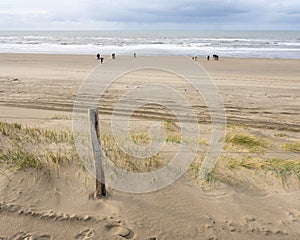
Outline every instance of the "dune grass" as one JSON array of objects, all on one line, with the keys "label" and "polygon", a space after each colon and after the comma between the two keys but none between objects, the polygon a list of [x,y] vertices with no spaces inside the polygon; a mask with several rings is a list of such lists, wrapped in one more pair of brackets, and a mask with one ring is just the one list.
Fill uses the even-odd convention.
[{"label": "dune grass", "polygon": [[230,144],[234,146],[242,147],[251,150],[263,149],[263,148],[267,147],[267,145],[265,141],[250,134],[246,133],[230,133],[226,135],[225,139],[225,143]]},{"label": "dune grass", "polygon": [[4,136],[10,136],[17,130],[21,130],[21,124],[14,123],[10,123],[2,122],[0,120],[0,134]]},{"label": "dune grass", "polygon": [[22,170],[30,168],[34,168],[38,169],[42,167],[42,165],[39,159],[34,154],[22,149],[12,149],[14,150],[3,151],[3,149],[0,153],[0,163],[4,164],[9,168],[10,168],[18,170],[22,169]]},{"label": "dune grass", "polygon": [[133,134],[131,135],[131,139],[135,144],[140,145],[146,145],[150,144],[151,139],[149,135],[146,133],[142,133],[140,134]]},{"label": "dune grass", "polygon": [[[102,148],[104,155],[112,161],[117,166],[125,170],[132,172],[149,172],[157,169],[161,167],[163,163],[162,162],[159,154],[146,158],[140,158],[132,156],[123,151],[113,137],[113,136],[106,134],[101,135],[101,142]],[[135,134],[130,136],[135,144],[140,145],[147,145],[151,138],[146,134]],[[121,139],[118,139],[118,143],[119,142],[125,141]]]},{"label": "dune grass", "polygon": [[174,120],[168,119],[163,122],[163,126],[165,129],[167,133],[167,137],[166,142],[169,143],[175,143],[179,144],[182,143],[182,139],[181,135],[180,128]]},{"label": "dune grass", "polygon": [[201,167],[201,163],[194,161],[190,164],[189,169],[191,171],[193,178],[197,178]]},{"label": "dune grass", "polygon": [[24,127],[20,124],[16,123],[12,123],[0,122],[0,133],[2,136],[10,138],[12,140],[25,140],[29,141],[33,143],[38,143],[42,142],[47,143],[60,143],[64,142],[73,143],[73,136],[71,132],[72,131],[62,131],[38,128],[34,127]]},{"label": "dune grass", "polygon": [[[32,168],[37,169],[47,168],[52,165],[59,165],[65,161],[70,161],[78,158],[76,151],[73,144],[73,136],[70,131],[61,131],[28,127],[25,127],[17,123],[12,123],[0,122],[0,143],[1,147],[0,154],[0,164],[4,165],[9,169],[23,170]],[[49,148],[50,144],[56,147]]]},{"label": "dune grass", "polygon": [[179,127],[175,121],[171,119],[168,119],[164,121],[163,124],[164,128],[168,131],[175,131],[179,130]]},{"label": "dune grass", "polygon": [[281,147],[287,151],[299,153],[300,151],[300,141],[296,141],[298,142],[291,142],[284,145]]},{"label": "dune grass", "polygon": [[166,140],[167,143],[175,143],[179,144],[182,143],[182,138],[180,133],[169,133]]},{"label": "dune grass", "polygon": [[[0,122],[0,165],[4,165],[11,169],[47,169],[51,166],[58,166],[67,161],[79,160],[74,144],[73,136],[71,131],[62,131],[38,128],[34,127],[27,127],[17,123],[12,123]],[[162,167],[167,162],[159,153],[154,156],[143,159],[131,156],[122,150],[111,135],[101,135],[101,142],[104,153],[111,160],[119,167],[126,170],[134,172],[148,172],[156,170]],[[300,160],[286,160],[278,158],[261,159],[250,157],[242,157],[239,159],[227,159],[227,168],[232,169],[243,168],[268,172],[270,171],[281,177],[282,181],[285,182],[288,176],[293,175],[297,176],[300,182]],[[234,131],[226,135],[225,143],[232,147],[250,150],[263,149],[267,148],[267,144],[264,140],[247,133],[238,131]],[[167,143],[181,144],[182,140],[177,125],[174,121],[167,121],[164,123],[167,133]],[[148,145],[151,140],[148,133],[136,133],[131,136],[132,141],[138,145]],[[300,152],[300,141],[295,142],[290,142],[282,146],[286,151],[296,152]],[[198,158],[198,162],[194,162],[190,165],[190,169],[194,177],[197,177],[201,166],[201,162]],[[215,172],[207,173],[206,179],[209,183],[216,179]],[[203,144],[199,139],[199,144]],[[55,147],[49,148],[50,145]]]},{"label": "dune grass", "polygon": [[217,175],[216,177],[215,169],[212,170],[212,171],[205,173],[205,181],[209,183],[213,183],[218,180]]},{"label": "dune grass", "polygon": [[288,176],[289,176],[293,174],[297,176],[299,181],[300,181],[300,159],[298,160],[289,160],[276,158],[272,158],[264,160],[258,159],[251,157],[243,157],[245,158],[235,159],[229,159],[227,163],[227,167],[230,169],[237,169],[241,167],[252,170],[261,170],[266,172],[269,171],[273,172],[281,178],[283,182],[286,182]]}]

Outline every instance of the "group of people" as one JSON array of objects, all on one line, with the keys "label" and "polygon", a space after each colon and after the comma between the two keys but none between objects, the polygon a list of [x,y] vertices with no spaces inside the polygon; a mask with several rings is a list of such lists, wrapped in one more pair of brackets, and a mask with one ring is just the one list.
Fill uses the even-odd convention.
[{"label": "group of people", "polygon": [[[219,56],[215,54],[214,53],[212,57],[214,58],[212,59],[218,61],[219,60]],[[192,60],[197,61],[198,57],[197,59],[197,56],[193,57],[192,56]],[[210,61],[210,55],[209,55],[206,57],[207,61]]]},{"label": "group of people", "polygon": [[97,56],[97,59],[101,61],[101,64],[103,64],[104,58],[102,57],[101,56],[99,52],[96,56]]},{"label": "group of people", "polygon": [[[104,57],[101,56],[99,52],[96,56],[97,58],[97,59],[101,61],[101,63],[102,65],[104,61]],[[219,56],[215,54],[213,54],[213,60],[219,61],[217,60],[219,60]],[[112,53],[112,59],[116,59],[116,54],[114,53]],[[191,58],[195,61],[197,61],[198,57],[196,56]],[[209,55],[206,57],[207,61],[210,61],[210,55]],[[133,57],[136,58],[136,53],[135,54],[134,52]]]},{"label": "group of people", "polygon": [[[219,60],[219,56],[215,54],[213,56],[213,60],[219,61],[217,60]],[[210,56],[208,54],[207,59],[208,62],[210,60]]]},{"label": "group of people", "polygon": [[[104,57],[101,56],[100,53],[97,53],[96,58],[97,56],[97,59],[101,61],[101,63],[102,65],[104,61]],[[116,59],[116,54],[114,53],[112,53],[111,57],[113,58],[111,59]],[[136,58],[136,53],[135,54],[134,52],[133,57]]]}]

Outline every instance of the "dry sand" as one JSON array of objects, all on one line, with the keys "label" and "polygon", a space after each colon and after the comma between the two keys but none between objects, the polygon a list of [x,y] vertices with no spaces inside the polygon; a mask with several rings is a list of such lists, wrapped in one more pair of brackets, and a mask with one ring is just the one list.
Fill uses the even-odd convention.
[{"label": "dry sand", "polygon": [[[94,200],[91,196],[94,189],[94,179],[84,171],[78,162],[65,162],[57,169],[53,168],[50,178],[35,170],[17,171],[0,171],[0,239],[185,239],[300,239],[300,186],[296,176],[289,176],[285,185],[277,175],[262,171],[252,171],[248,169],[231,170],[220,164],[219,169],[220,178],[215,182],[200,182],[193,179],[192,174],[188,173],[178,181],[169,187],[153,193],[139,195],[122,193],[108,188],[108,197],[102,200]],[[208,61],[199,58],[198,63],[202,65],[214,80],[224,101],[227,119],[229,126],[228,131],[234,130],[245,131],[263,139],[268,142],[268,148],[263,152],[246,152],[247,156],[289,159],[300,160],[299,153],[282,150],[281,146],[287,142],[299,141],[300,131],[300,79],[299,60],[279,59],[222,59],[218,61]],[[98,64],[94,56],[61,55],[0,54],[0,121],[17,122],[27,126],[55,129],[71,129],[71,115],[74,99],[83,81]],[[179,78],[174,77],[160,71],[142,71],[126,76],[111,87],[103,98],[99,107],[102,129],[107,129],[109,125],[109,115],[122,92],[146,82],[169,82],[183,94],[187,95],[196,109],[204,132],[204,142],[209,140],[209,118],[203,101],[195,95],[192,88]],[[136,112],[135,129],[142,129],[151,121],[158,121],[167,118],[166,110],[151,106]],[[232,149],[225,149],[223,155],[242,159],[246,153],[237,153]],[[172,61],[173,57],[152,57],[154,61]],[[124,61],[133,61],[128,57],[116,58],[116,66]]]}]

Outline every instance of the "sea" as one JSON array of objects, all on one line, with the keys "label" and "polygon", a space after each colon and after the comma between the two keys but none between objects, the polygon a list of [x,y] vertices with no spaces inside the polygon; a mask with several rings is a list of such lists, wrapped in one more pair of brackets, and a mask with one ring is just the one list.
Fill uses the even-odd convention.
[{"label": "sea", "polygon": [[204,56],[216,54],[222,57],[257,58],[300,58],[300,31],[187,31],[137,31],[133,30],[129,31],[122,31],[0,31],[0,53],[37,53],[60,54],[110,54],[112,53],[125,55],[129,55],[135,52],[146,55],[173,55]]}]

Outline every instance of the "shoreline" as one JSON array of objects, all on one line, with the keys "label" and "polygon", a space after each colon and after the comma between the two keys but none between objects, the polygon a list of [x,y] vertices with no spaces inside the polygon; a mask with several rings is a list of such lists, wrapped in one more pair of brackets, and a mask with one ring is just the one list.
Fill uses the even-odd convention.
[{"label": "shoreline", "polygon": [[[95,56],[96,59],[96,57],[97,51],[96,50],[94,54],[90,53],[91,54],[85,53],[70,53],[48,52],[0,52],[0,55],[34,55],[32,56],[37,55],[64,56]],[[244,60],[242,59],[249,60],[291,60],[300,61],[300,56],[299,58],[277,57],[246,57],[248,56],[243,57],[227,56],[223,56],[220,54],[216,54],[220,56],[219,62],[223,59],[237,59]],[[205,59],[209,55],[183,54],[173,54],[151,55],[144,54],[146,55],[144,55],[140,54],[142,55],[137,55],[137,57],[186,57],[191,58],[195,56],[196,56],[200,59]],[[132,54],[117,54],[117,56],[128,57],[132,57],[133,53],[132,51]],[[103,56],[111,58],[111,54],[102,54]],[[210,54],[211,58],[213,54],[213,53]],[[210,61],[214,61],[215,60],[211,59]]]},{"label": "shoreline", "polygon": [[300,51],[300,31],[262,31],[250,31],[238,30],[234,31],[226,30],[205,30],[207,31],[181,30],[167,31],[161,30],[117,31],[42,31],[29,31],[21,31],[0,32],[1,37],[0,52],[7,53],[13,52],[18,53],[31,53],[88,55],[96,55],[99,50],[101,54],[108,55],[115,53],[118,55],[130,55],[134,52],[140,53],[145,56],[150,55],[155,55],[159,56],[163,55],[182,56],[204,56],[215,54],[224,57],[242,58],[299,59]]}]

